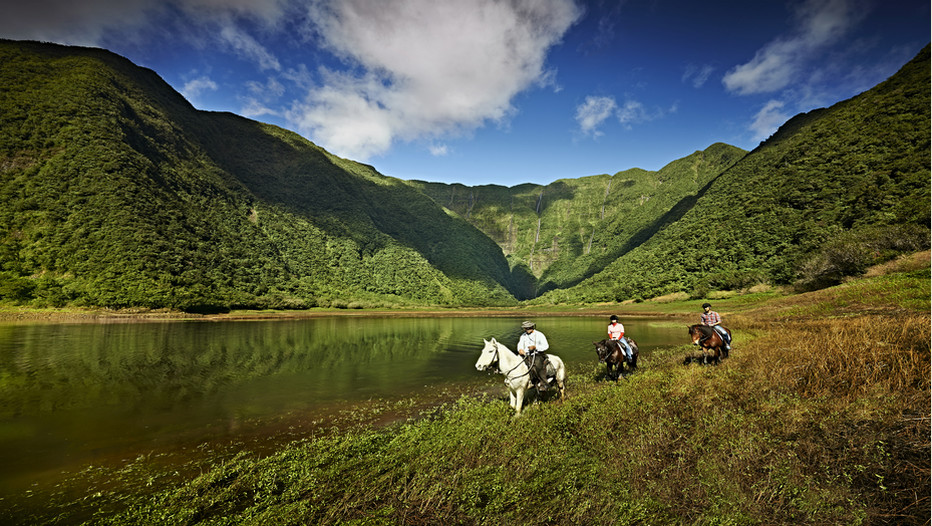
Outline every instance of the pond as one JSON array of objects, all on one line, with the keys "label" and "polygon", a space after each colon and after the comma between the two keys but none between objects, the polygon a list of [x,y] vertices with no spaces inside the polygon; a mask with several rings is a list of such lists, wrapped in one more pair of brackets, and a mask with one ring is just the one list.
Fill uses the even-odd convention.
[{"label": "pond", "polygon": [[[6,501],[40,483],[53,484],[62,473],[79,471],[86,465],[113,462],[210,441],[235,440],[240,436],[319,417],[322,413],[375,398],[396,398],[434,393],[440,386],[501,386],[502,378],[475,371],[474,365],[485,338],[495,337],[513,349],[520,334],[520,318],[332,316],[319,318],[264,321],[106,323],[94,324],[0,324],[0,496]],[[580,362],[596,363],[592,341],[604,338],[607,320],[600,317],[541,317],[534,320],[550,341],[552,351],[562,357],[569,367]],[[638,341],[642,356],[654,347],[685,344],[685,329],[644,318],[622,318],[628,333]]]}]

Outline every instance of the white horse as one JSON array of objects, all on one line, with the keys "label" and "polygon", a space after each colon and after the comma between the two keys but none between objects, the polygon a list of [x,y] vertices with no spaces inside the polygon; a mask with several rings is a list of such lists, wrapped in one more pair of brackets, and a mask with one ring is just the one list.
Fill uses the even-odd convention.
[{"label": "white horse", "polygon": [[[497,362],[499,372],[505,376],[505,385],[509,388],[510,400],[510,406],[516,410],[515,416],[520,416],[526,391],[532,386],[528,367],[523,358],[493,338],[489,340],[484,340],[484,347],[475,365],[477,370],[483,371]],[[565,397],[565,388],[566,372],[564,363],[558,356],[547,353],[548,359],[547,371],[548,383],[552,385],[555,380],[560,392],[560,400]]]}]

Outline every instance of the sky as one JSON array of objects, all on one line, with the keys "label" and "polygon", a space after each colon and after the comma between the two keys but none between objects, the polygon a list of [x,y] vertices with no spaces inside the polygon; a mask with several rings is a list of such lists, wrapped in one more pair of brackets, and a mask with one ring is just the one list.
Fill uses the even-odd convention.
[{"label": "sky", "polygon": [[380,173],[398,178],[473,185],[548,184],[558,179],[615,173],[632,168],[653,170],[721,141],[750,151],[794,115],[842,101],[883,82],[930,42],[930,2],[926,0],[612,0],[30,0],[1,0],[0,38],[43,41],[105,48],[155,72],[200,110],[231,112],[297,132],[336,155],[373,165]]}]

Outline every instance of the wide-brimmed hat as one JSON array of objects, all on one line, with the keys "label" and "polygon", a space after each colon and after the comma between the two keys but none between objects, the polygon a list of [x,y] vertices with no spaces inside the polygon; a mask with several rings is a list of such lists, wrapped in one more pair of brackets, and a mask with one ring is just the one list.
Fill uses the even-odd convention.
[{"label": "wide-brimmed hat", "polygon": [[532,329],[536,328],[536,324],[530,321],[524,321],[521,325],[522,329]]}]

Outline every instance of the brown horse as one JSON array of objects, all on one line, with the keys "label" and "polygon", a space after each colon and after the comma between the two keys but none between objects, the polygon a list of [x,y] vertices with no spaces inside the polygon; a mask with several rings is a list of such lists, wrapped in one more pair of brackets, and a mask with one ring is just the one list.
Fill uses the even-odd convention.
[{"label": "brown horse", "polygon": [[593,342],[600,361],[606,364],[608,377],[617,382],[618,378],[623,374],[623,369],[627,366],[628,373],[632,372],[636,369],[639,352],[638,347],[635,341],[629,337],[625,337],[632,351],[632,359],[628,362],[623,348],[617,340],[611,340],[605,339],[597,342]]},{"label": "brown horse", "polygon": [[[702,350],[702,359],[704,363],[708,363],[709,355],[710,352],[712,360],[717,363],[729,355],[728,347],[720,334],[710,326],[699,324],[688,327],[690,338],[693,345],[699,346]],[[724,331],[728,334],[729,340],[731,339],[731,331],[723,327]]]}]

